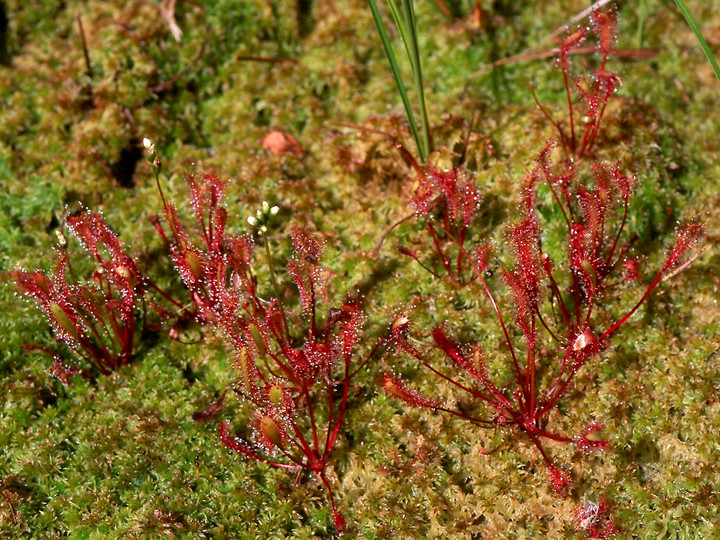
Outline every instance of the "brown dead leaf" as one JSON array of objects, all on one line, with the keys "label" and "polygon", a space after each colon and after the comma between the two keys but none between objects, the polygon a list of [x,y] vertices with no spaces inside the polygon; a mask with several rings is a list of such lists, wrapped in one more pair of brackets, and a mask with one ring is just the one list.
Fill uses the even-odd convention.
[{"label": "brown dead leaf", "polygon": [[277,155],[283,155],[292,154],[298,156],[302,156],[304,152],[296,138],[278,129],[273,129],[264,136],[261,142],[262,144],[262,148],[271,152]]}]

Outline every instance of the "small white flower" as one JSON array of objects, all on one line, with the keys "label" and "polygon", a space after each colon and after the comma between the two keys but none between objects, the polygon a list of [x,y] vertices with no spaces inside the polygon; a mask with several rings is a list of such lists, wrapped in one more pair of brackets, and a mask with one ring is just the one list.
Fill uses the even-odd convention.
[{"label": "small white flower", "polygon": [[279,212],[279,208],[278,206],[274,206],[270,208],[270,215],[275,216]]},{"label": "small white flower", "polygon": [[66,238],[60,229],[55,229],[55,233],[57,237],[59,245],[64,248],[67,244]]},{"label": "small white flower", "polygon": [[151,140],[147,138],[143,138],[143,145],[146,149],[150,150],[154,145]]},{"label": "small white flower", "polygon": [[262,212],[265,213],[269,212],[270,209],[269,204],[267,201],[263,201],[262,204]]},{"label": "small white flower", "polygon": [[257,222],[257,218],[253,216],[249,216],[247,219],[248,223],[252,226],[256,226]]}]

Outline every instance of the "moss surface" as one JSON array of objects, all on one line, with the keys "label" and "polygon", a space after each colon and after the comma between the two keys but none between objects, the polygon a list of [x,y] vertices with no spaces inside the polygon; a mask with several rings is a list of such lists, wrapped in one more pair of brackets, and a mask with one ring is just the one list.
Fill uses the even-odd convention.
[{"label": "moss surface", "polygon": [[[413,224],[396,229],[376,257],[372,250],[388,227],[408,214],[405,178],[411,172],[386,136],[339,126],[351,122],[387,132],[414,148],[366,2],[243,0],[177,3],[176,16],[184,35],[177,44],[153,0],[64,2],[4,0],[7,27],[1,34],[0,103],[0,270],[50,268],[56,229],[66,209],[82,204],[102,212],[150,277],[168,289],[182,289],[148,217],[163,210],[139,141],[152,138],[163,158],[165,193],[187,210],[184,174],[204,170],[231,179],[228,208],[232,228],[242,229],[245,218],[264,199],[281,206],[280,246],[287,252],[284,232],[290,224],[305,224],[325,237],[328,278],[338,298],[359,288],[366,296],[365,353],[401,309],[412,310],[417,338],[427,341],[431,327],[445,320],[464,341],[480,339],[490,351],[500,335],[485,301],[472,291],[458,292],[394,252],[393,246],[414,238]],[[643,538],[711,538],[717,532],[720,484],[720,351],[718,254],[720,90],[692,35],[670,1],[645,1],[621,8],[618,47],[658,49],[647,60],[611,60],[624,83],[609,112],[600,156],[625,160],[640,180],[628,225],[650,270],[658,264],[678,218],[705,215],[711,247],[690,267],[662,285],[601,356],[583,372],[549,419],[558,432],[577,435],[593,420],[604,422],[613,450],[589,456],[570,446],[552,445],[548,449],[576,480],[566,498],[553,493],[537,449],[514,430],[486,430],[426,411],[410,410],[376,390],[382,363],[369,366],[355,380],[346,423],[330,474],[352,538],[471,538],[580,537],[572,511],[584,501],[608,500],[623,536]],[[322,484],[242,459],[218,443],[216,421],[194,422],[191,415],[213,402],[235,375],[223,343],[208,334],[202,344],[184,345],[163,336],[142,345],[134,361],[112,376],[90,380],[75,376],[66,388],[47,374],[50,360],[20,348],[27,342],[52,347],[56,342],[40,313],[5,283],[0,290],[0,537],[144,538],[149,537],[309,538],[333,534],[332,516]],[[442,167],[457,161],[473,111],[478,119],[468,145],[467,164],[478,176],[484,198],[481,236],[503,239],[503,224],[513,213],[516,185],[552,130],[531,99],[529,82],[550,110],[563,111],[562,77],[550,59],[510,63],[469,81],[468,76],[489,62],[520,53],[582,10],[587,1],[523,3],[498,0],[485,3],[479,27],[468,17],[449,24],[430,2],[417,2],[429,108],[437,150],[430,160]],[[449,398],[451,392],[404,357],[383,358],[426,393]],[[296,136],[305,154],[276,156],[262,149],[261,138],[274,127]],[[708,2],[688,3],[718,54],[720,17]],[[627,287],[608,308],[616,316],[632,306],[640,288]],[[231,399],[219,416],[239,425],[251,413]],[[549,246],[559,231],[560,216],[546,212]],[[81,15],[90,60],[86,63],[76,18]]]}]

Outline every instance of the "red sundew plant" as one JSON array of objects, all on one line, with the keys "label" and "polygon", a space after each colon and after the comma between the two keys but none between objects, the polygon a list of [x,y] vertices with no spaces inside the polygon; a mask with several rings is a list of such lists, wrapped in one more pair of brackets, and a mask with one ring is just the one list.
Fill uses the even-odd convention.
[{"label": "red sundew plant", "polygon": [[[410,390],[396,377],[386,374],[381,382],[387,392],[410,405],[444,411],[482,426],[516,426],[532,440],[549,468],[553,487],[560,492],[570,481],[569,477],[554,465],[544,449],[541,439],[572,443],[583,449],[604,449],[609,445],[598,437],[602,425],[592,424],[581,436],[569,437],[552,432],[545,427],[549,413],[566,391],[580,369],[608,346],[608,340],[639,308],[659,282],[678,262],[702,234],[703,226],[693,223],[678,228],[674,247],[668,251],[666,261],[634,306],[617,320],[608,322],[607,313],[599,314],[599,305],[608,303],[610,295],[622,283],[637,280],[636,261],[626,258],[627,244],[621,247],[619,241],[625,223],[626,209],[621,212],[610,204],[628,206],[621,187],[626,185],[615,170],[599,165],[594,168],[594,187],[576,180],[573,200],[578,202],[575,208],[568,207],[563,210],[568,218],[565,267],[570,271],[565,282],[542,244],[543,235],[534,202],[536,185],[547,162],[543,152],[537,167],[527,175],[523,187],[522,219],[508,229],[508,238],[515,256],[515,266],[509,269],[501,268],[500,275],[514,305],[516,332],[509,328],[494,292],[486,280],[487,261],[465,252],[473,266],[480,287],[490,303],[501,330],[514,373],[513,384],[507,387],[496,384],[487,368],[488,357],[479,343],[465,348],[452,341],[445,327],[437,327],[433,332],[434,343],[456,366],[458,373],[444,372],[434,366],[427,357],[408,337],[409,319],[397,325],[392,339],[396,347],[415,358],[428,369],[479,403],[484,403],[491,414],[479,417],[447,407]],[[559,321],[547,313],[559,313]],[[518,336],[524,344],[518,345]]]},{"label": "red sundew plant", "polygon": [[[433,251],[437,259],[424,262],[417,250],[402,246],[397,247],[400,253],[411,257],[427,271],[439,279],[442,272],[452,281],[461,286],[467,285],[476,279],[472,276],[466,277],[472,270],[466,255],[465,245],[471,224],[477,213],[481,202],[481,197],[473,176],[466,172],[456,169],[440,171],[431,166],[421,167],[414,163],[417,175],[413,183],[413,194],[410,205],[430,237]],[[436,269],[438,260],[441,267]]]},{"label": "red sundew plant", "polygon": [[[607,70],[607,62],[612,52],[612,47],[615,40],[617,25],[617,14],[613,11],[604,11],[596,10],[591,14],[591,28],[580,28],[559,42],[558,64],[561,70],[567,101],[568,117],[567,126],[563,126],[561,122],[554,120],[551,114],[534,97],[538,106],[557,131],[560,143],[566,158],[569,163],[587,156],[591,154],[596,142],[609,99],[621,84],[620,76]],[[597,40],[595,48],[601,58],[599,67],[589,75],[573,77],[571,70],[570,53],[588,38],[591,29]],[[573,102],[573,93],[580,95],[580,104]]]},{"label": "red sundew plant", "polygon": [[[41,271],[28,272],[20,269],[10,273],[20,291],[37,302],[54,330],[57,340],[63,342],[100,373],[106,375],[130,361],[134,351],[138,330],[136,322],[145,312],[144,297],[150,283],[139,271],[132,257],[128,254],[117,236],[110,228],[100,214],[87,211],[80,211],[66,216],[65,223],[72,234],[78,239],[94,260],[96,268],[88,280],[79,279],[73,270],[64,237],[59,234],[60,244],[57,249],[58,259],[53,272],[49,274]],[[37,345],[28,349],[44,351],[53,357],[55,363],[50,372],[66,384],[74,370],[64,365],[57,354]]]},{"label": "red sundew plant", "polygon": [[[215,323],[216,303],[220,301],[221,292],[210,288],[218,284],[217,276],[212,276],[225,257],[232,257],[237,266],[248,262],[252,250],[251,239],[246,236],[229,237],[226,233],[227,212],[222,205],[225,188],[225,182],[210,174],[205,174],[199,182],[192,176],[187,177],[194,220],[196,227],[188,231],[180,218],[176,208],[166,201],[161,191],[165,215],[172,237],[171,241],[157,218],[153,216],[152,221],[168,247],[174,265],[191,294],[192,300],[196,308],[193,314],[202,322]],[[197,237],[194,243],[191,238],[192,234]]]},{"label": "red sundew plant", "polygon": [[[603,425],[591,424],[581,435],[569,437],[547,429],[548,414],[566,392],[580,369],[609,345],[609,339],[639,308],[664,276],[672,269],[703,233],[703,226],[694,222],[678,227],[674,246],[667,252],[665,262],[632,308],[614,321],[604,306],[612,305],[611,296],[622,284],[638,282],[639,274],[637,259],[627,257],[631,242],[623,241],[629,203],[635,180],[616,165],[595,162],[587,172],[561,161],[558,173],[550,158],[556,144],[549,141],[520,185],[519,219],[507,228],[507,243],[514,260],[512,267],[500,266],[498,273],[514,307],[514,329],[509,326],[493,287],[487,282],[488,249],[484,247],[470,253],[455,236],[455,242],[473,268],[477,284],[489,301],[503,336],[504,348],[512,369],[512,383],[502,385],[494,382],[495,374],[489,371],[487,354],[479,344],[464,347],[454,342],[445,327],[436,327],[432,334],[435,345],[454,363],[456,371],[445,371],[435,366],[409,336],[410,321],[406,318],[394,325],[393,341],[397,349],[408,354],[479,405],[484,405],[486,413],[478,415],[450,407],[412,391],[397,377],[385,374],[381,384],[388,393],[411,405],[443,411],[482,426],[515,426],[529,437],[542,456],[549,469],[553,487],[560,492],[571,482],[569,475],[554,465],[543,446],[542,439],[574,444],[583,449],[605,449],[610,445],[599,436]],[[547,184],[564,222],[564,259],[560,265],[551,258],[538,209],[536,193],[540,182]],[[609,38],[601,32],[601,51],[607,53]],[[597,13],[593,21],[609,21]],[[597,133],[594,128],[589,140],[596,141]]]},{"label": "red sundew plant", "polygon": [[[350,380],[372,357],[382,340],[360,364],[353,366],[364,317],[357,301],[348,300],[322,318],[318,307],[328,304],[321,266],[322,244],[304,228],[292,228],[290,232],[294,253],[287,262],[287,271],[299,293],[299,313],[287,309],[279,295],[267,234],[267,224],[278,211],[266,203],[248,222],[257,229],[265,248],[274,297],[264,298],[258,287],[258,277],[254,271],[254,240],[248,235],[234,235],[225,230],[226,212],[222,205],[225,184],[210,174],[197,181],[190,178],[192,201],[200,242],[192,244],[174,208],[166,203],[166,218],[173,233],[172,243],[156,220],[157,227],[170,246],[173,260],[196,304],[198,318],[217,331],[234,353],[238,380],[231,386],[236,395],[253,407],[253,419],[251,425],[253,445],[232,435],[229,421],[220,423],[220,439],[224,445],[254,460],[298,473],[304,471],[316,475],[328,490],[336,527],[340,532],[345,526],[344,518],[337,509],[327,472],[333,448],[337,441],[346,412]],[[219,407],[213,406],[211,416]],[[207,417],[201,412],[196,418]]]}]

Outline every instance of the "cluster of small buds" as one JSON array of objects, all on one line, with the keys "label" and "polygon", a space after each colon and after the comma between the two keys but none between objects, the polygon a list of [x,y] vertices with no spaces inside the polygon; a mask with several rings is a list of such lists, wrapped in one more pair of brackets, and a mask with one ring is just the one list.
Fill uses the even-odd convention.
[{"label": "cluster of small buds", "polygon": [[267,201],[263,201],[261,208],[257,211],[255,216],[249,216],[246,221],[253,227],[257,228],[260,235],[266,234],[268,229],[267,226],[271,218],[275,216],[279,211],[279,206],[273,206],[271,207]]},{"label": "cluster of small buds", "polygon": [[161,171],[162,165],[157,156],[155,147],[155,143],[148,138],[143,138],[143,145],[147,152],[146,158],[148,162],[152,165],[153,171],[156,175],[159,175]]}]

